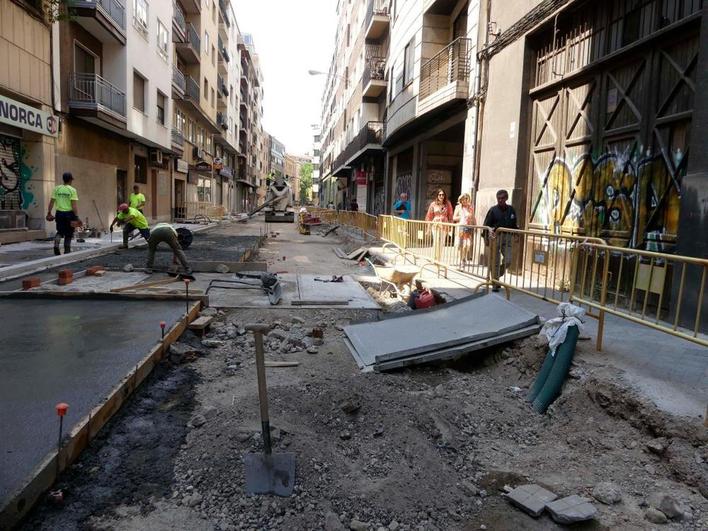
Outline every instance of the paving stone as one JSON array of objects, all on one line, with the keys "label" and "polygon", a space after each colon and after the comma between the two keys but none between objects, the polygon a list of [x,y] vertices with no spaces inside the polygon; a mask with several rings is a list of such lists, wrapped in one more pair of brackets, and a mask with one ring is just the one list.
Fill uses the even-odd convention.
[{"label": "paving stone", "polygon": [[557,499],[558,496],[552,492],[536,484],[530,484],[517,487],[510,492],[507,496],[511,503],[534,517],[540,516],[547,504]]},{"label": "paving stone", "polygon": [[581,497],[577,495],[572,495],[546,504],[546,507],[550,513],[554,521],[561,524],[570,524],[593,519],[597,513],[597,509],[592,504],[589,499]]}]

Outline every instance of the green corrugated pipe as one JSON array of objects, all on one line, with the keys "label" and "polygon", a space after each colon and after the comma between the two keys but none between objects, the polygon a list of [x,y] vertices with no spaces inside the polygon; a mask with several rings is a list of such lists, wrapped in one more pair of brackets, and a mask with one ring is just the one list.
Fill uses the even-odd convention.
[{"label": "green corrugated pipe", "polygon": [[563,384],[569,372],[574,355],[579,333],[578,326],[569,326],[567,332],[565,341],[556,349],[555,357],[549,351],[540,370],[536,380],[527,397],[534,410],[539,413],[544,413],[551,403],[560,395]]}]

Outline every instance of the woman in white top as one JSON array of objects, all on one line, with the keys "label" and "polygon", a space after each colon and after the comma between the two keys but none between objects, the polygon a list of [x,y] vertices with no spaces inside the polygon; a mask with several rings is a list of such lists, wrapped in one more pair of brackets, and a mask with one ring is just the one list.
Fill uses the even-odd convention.
[{"label": "woman in white top", "polygon": [[476,225],[474,210],[471,204],[471,198],[469,194],[463,193],[459,198],[453,214],[453,222],[458,224],[458,248],[460,259],[460,267],[465,266],[470,254],[473,232],[472,226]]}]

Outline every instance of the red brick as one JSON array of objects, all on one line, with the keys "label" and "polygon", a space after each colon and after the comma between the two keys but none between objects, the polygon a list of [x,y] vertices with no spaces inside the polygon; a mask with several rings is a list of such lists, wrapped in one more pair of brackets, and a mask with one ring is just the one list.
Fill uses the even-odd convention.
[{"label": "red brick", "polygon": [[94,276],[100,271],[104,271],[104,268],[101,266],[95,266],[88,268],[86,271],[86,275],[89,276]]},{"label": "red brick", "polygon": [[71,277],[64,277],[58,279],[58,285],[64,286],[62,285],[67,285],[73,282],[73,278]]},{"label": "red brick", "polygon": [[58,273],[58,278],[73,278],[73,272],[70,270],[60,270]]},{"label": "red brick", "polygon": [[24,290],[28,290],[32,288],[39,287],[41,283],[41,279],[38,277],[29,277],[22,280],[22,289]]}]

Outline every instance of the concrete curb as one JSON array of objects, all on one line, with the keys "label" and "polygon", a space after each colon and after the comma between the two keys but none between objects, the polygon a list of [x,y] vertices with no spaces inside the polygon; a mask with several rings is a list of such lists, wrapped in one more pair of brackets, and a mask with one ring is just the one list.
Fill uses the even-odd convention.
[{"label": "concrete curb", "polygon": [[[31,275],[57,267],[105,255],[114,252],[120,248],[121,243],[114,243],[98,249],[89,249],[72,253],[68,255],[54,256],[39,259],[7,267],[0,270],[0,283],[17,279],[21,277]],[[191,231],[193,232],[201,232],[213,228],[219,224],[213,223],[208,225],[201,225]],[[129,244],[129,248],[142,247],[148,244],[142,240],[139,242]]]}]

